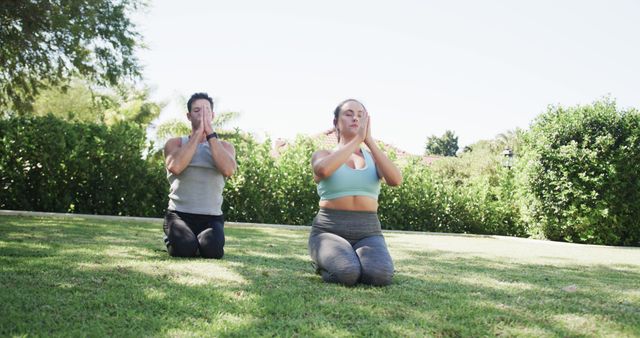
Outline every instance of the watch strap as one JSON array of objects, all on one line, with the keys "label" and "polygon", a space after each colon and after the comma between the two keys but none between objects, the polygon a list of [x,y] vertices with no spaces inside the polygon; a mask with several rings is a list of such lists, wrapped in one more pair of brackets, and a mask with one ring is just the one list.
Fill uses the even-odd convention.
[{"label": "watch strap", "polygon": [[208,141],[212,138],[218,138],[218,136],[216,132],[212,132],[212,133],[207,135],[206,138],[207,142]]}]

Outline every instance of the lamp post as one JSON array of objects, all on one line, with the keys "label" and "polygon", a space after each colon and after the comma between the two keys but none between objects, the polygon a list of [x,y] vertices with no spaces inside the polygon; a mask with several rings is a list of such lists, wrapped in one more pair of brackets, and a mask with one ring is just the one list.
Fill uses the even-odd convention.
[{"label": "lamp post", "polygon": [[505,148],[503,152],[502,151],[503,159],[503,167],[505,167],[510,170],[513,164],[513,157],[514,155],[510,148]]}]

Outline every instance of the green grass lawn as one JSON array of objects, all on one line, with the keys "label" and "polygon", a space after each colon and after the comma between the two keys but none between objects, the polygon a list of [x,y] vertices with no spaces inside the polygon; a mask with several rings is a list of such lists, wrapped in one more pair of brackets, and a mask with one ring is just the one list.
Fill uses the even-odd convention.
[{"label": "green grass lawn", "polygon": [[382,288],[364,286],[348,287],[323,283],[312,267],[307,252],[307,231],[272,228],[227,227],[226,253],[223,260],[177,259],[168,257],[161,241],[161,224],[75,218],[0,216],[0,336],[382,336],[640,336],[640,248],[601,247],[487,236],[465,236],[405,233],[387,233],[386,237],[396,268],[393,286]]}]

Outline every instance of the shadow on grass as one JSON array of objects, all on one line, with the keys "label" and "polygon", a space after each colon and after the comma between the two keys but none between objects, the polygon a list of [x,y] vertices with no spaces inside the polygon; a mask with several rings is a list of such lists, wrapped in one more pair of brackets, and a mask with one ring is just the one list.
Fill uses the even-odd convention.
[{"label": "shadow on grass", "polygon": [[[410,258],[395,263],[399,267],[397,284],[402,285],[403,275],[415,276],[406,283],[416,283],[415,278],[420,280],[414,287],[427,289],[431,297],[438,299],[449,299],[457,309],[449,312],[450,318],[460,317],[458,322],[484,326],[493,334],[523,334],[564,336],[613,334],[640,335],[640,306],[637,283],[640,277],[638,267],[625,264],[615,265],[579,265],[521,264],[508,261],[469,256],[453,257],[449,252],[435,251],[413,251]],[[447,309],[440,306],[448,302],[434,302],[440,313],[446,313]],[[464,335],[470,332],[459,332]]]},{"label": "shadow on grass", "polygon": [[[164,252],[160,238],[161,224],[98,222],[91,220],[0,217],[0,280],[4,287],[1,292],[0,335],[6,335],[221,336],[325,336],[329,335],[424,336],[546,335],[559,336],[592,335],[639,335],[640,331],[638,298],[625,299],[625,295],[637,291],[638,268],[625,266],[564,266],[509,263],[470,256],[453,257],[447,252],[413,251],[395,263],[397,271],[393,286],[382,288],[359,286],[352,288],[323,283],[313,272],[307,253],[307,232],[291,230],[228,228],[226,254],[224,260],[172,259]],[[576,285],[576,291],[561,290],[568,285]]]}]

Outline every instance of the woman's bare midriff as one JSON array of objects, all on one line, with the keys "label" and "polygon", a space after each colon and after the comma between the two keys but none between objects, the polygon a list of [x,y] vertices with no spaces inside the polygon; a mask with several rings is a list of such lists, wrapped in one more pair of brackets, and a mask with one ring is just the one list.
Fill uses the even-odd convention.
[{"label": "woman's bare midriff", "polygon": [[378,204],[377,200],[370,197],[364,196],[346,196],[328,200],[320,200],[319,206],[323,208],[352,211],[370,211],[377,212]]}]

